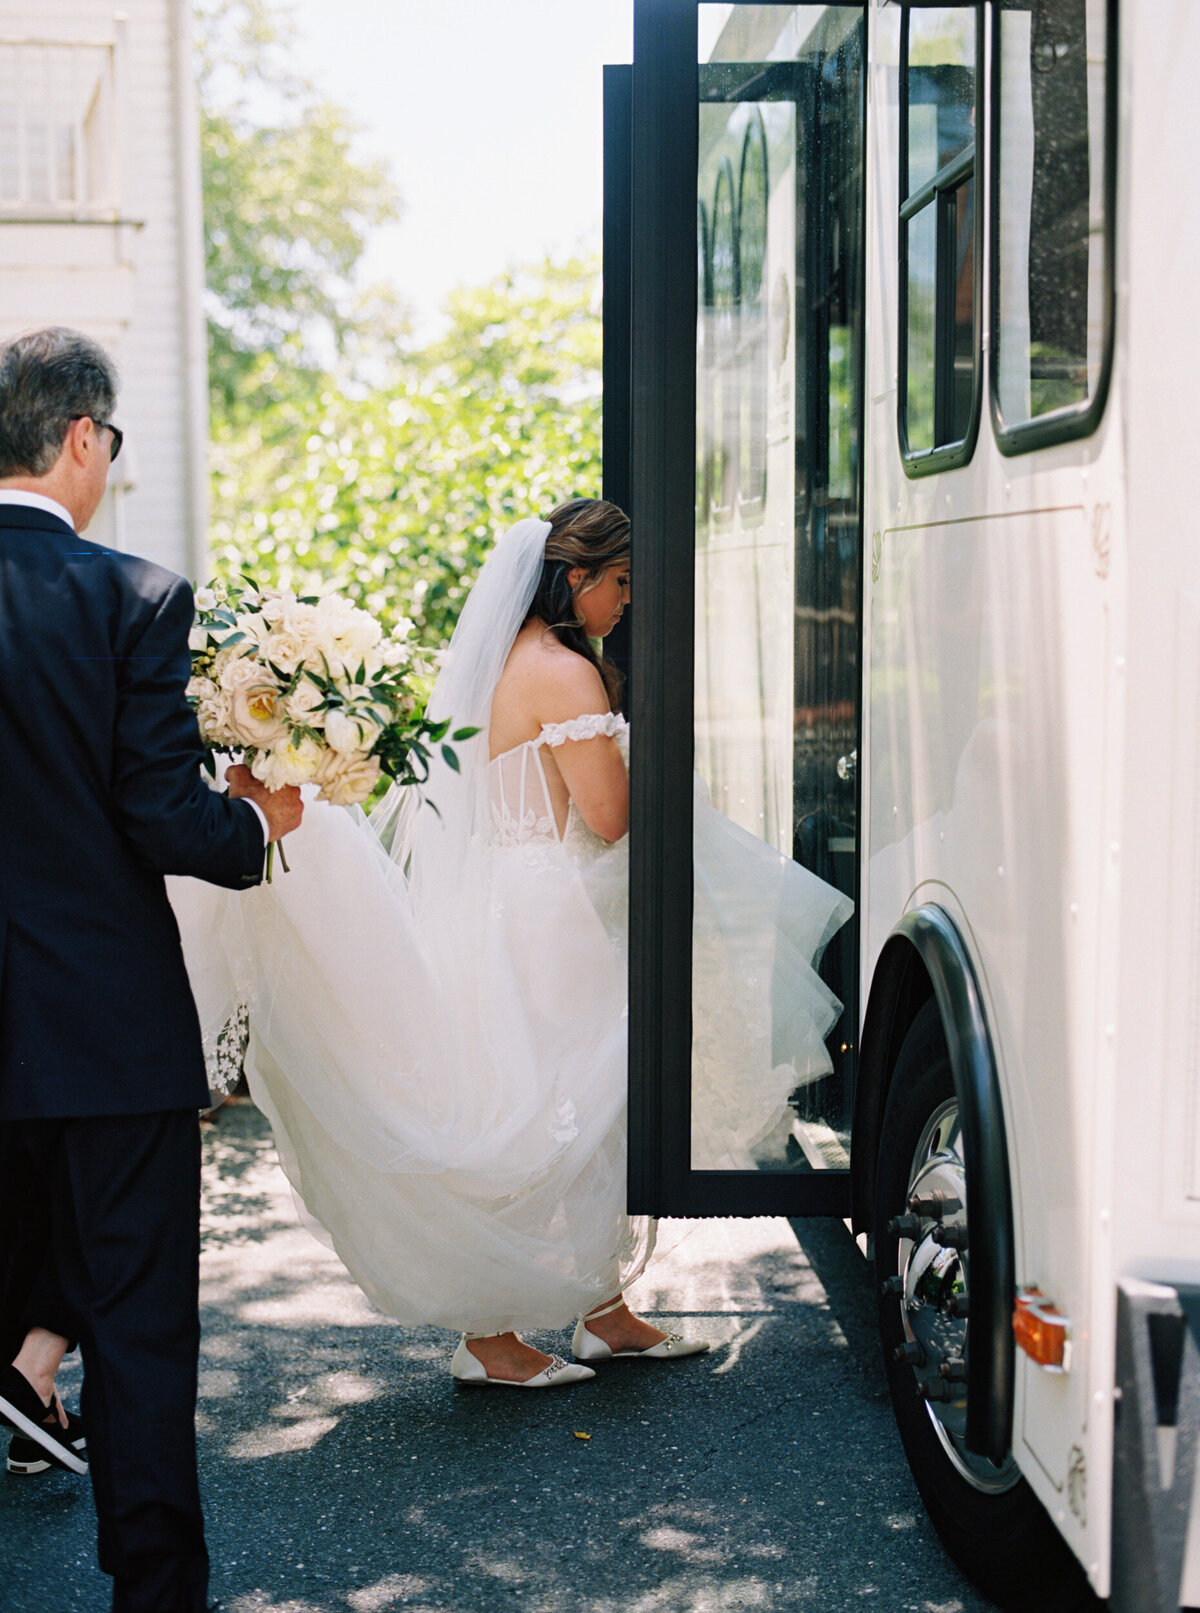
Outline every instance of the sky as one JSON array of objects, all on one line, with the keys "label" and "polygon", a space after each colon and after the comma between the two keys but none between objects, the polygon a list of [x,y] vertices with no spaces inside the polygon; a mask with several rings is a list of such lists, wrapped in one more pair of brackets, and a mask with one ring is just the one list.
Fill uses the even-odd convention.
[{"label": "sky", "polygon": [[327,96],[349,111],[363,129],[357,149],[362,155],[387,158],[404,199],[401,222],[377,230],[362,266],[363,282],[386,281],[412,306],[419,335],[436,332],[439,304],[454,285],[484,282],[507,267],[600,244],[602,205],[602,66],[632,59],[632,0],[399,0],[292,0],[299,35],[297,64]]}]

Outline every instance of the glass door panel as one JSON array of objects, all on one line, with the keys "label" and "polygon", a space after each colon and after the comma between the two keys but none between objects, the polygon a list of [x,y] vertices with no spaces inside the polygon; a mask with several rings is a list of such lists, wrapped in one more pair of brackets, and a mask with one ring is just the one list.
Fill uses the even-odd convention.
[{"label": "glass door panel", "polygon": [[[697,188],[694,766],[712,804],[743,830],[855,898],[860,573],[859,450],[861,357],[863,14],[861,6],[700,5]],[[847,1167],[856,1023],[854,924],[846,925],[824,954],[819,970],[845,1007],[827,1042],[828,1057],[814,1060],[770,949],[751,955],[745,978],[734,981],[710,966],[702,893],[703,847],[698,839],[692,993],[705,999],[709,1025],[713,991],[727,994],[729,1020],[770,1039],[774,1095],[734,1101],[717,1127],[713,1103],[692,1101],[691,1170],[821,1173]],[[693,1046],[694,1078],[702,1080],[711,1049]],[[720,1072],[727,1091],[737,1092],[736,1070]]]}]

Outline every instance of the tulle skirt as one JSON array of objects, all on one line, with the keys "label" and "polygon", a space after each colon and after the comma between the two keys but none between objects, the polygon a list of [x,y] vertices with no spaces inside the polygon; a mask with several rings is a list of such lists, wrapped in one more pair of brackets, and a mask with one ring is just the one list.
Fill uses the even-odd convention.
[{"label": "tulle skirt", "polygon": [[[282,1164],[312,1230],[329,1242],[373,1304],[399,1321],[489,1334],[514,1328],[558,1328],[634,1280],[653,1251],[654,1224],[625,1214],[626,1156],[628,858],[624,842],[591,856],[544,838],[517,847],[474,841],[453,907],[415,913],[411,891],[361,813],[312,802],[286,848],[291,871],[239,895],[189,880],[169,881],[205,1036],[211,1043],[239,1000],[249,1003],[251,1030],[246,1066],[252,1097],[270,1120]],[[704,1169],[748,1165],[753,1144],[777,1123],[795,1086],[829,1069],[823,1040],[840,1007],[813,970],[814,959],[851,908],[837,892],[729,823],[701,797],[696,801],[696,866],[693,1163]]]}]

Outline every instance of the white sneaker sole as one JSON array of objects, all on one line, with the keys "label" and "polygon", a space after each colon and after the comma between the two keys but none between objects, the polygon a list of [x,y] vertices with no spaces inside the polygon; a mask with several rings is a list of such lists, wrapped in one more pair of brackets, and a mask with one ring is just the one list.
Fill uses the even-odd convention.
[{"label": "white sneaker sole", "polygon": [[[0,1410],[11,1425],[45,1450],[43,1439],[44,1429],[38,1424],[34,1423],[9,1401],[0,1395]],[[50,1460],[50,1465],[63,1465],[71,1471],[81,1475],[87,1472],[87,1463],[69,1448],[55,1444],[55,1460]]]}]

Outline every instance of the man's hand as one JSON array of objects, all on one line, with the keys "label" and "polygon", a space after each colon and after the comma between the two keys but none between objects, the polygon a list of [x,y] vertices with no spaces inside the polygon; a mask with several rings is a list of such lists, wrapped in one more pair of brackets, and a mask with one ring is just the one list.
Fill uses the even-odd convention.
[{"label": "man's hand", "polygon": [[226,778],[231,798],[248,798],[259,807],[266,817],[269,829],[268,839],[275,842],[299,827],[304,810],[299,789],[294,786],[288,786],[273,792],[255,778],[246,764],[235,764],[227,769]]}]

